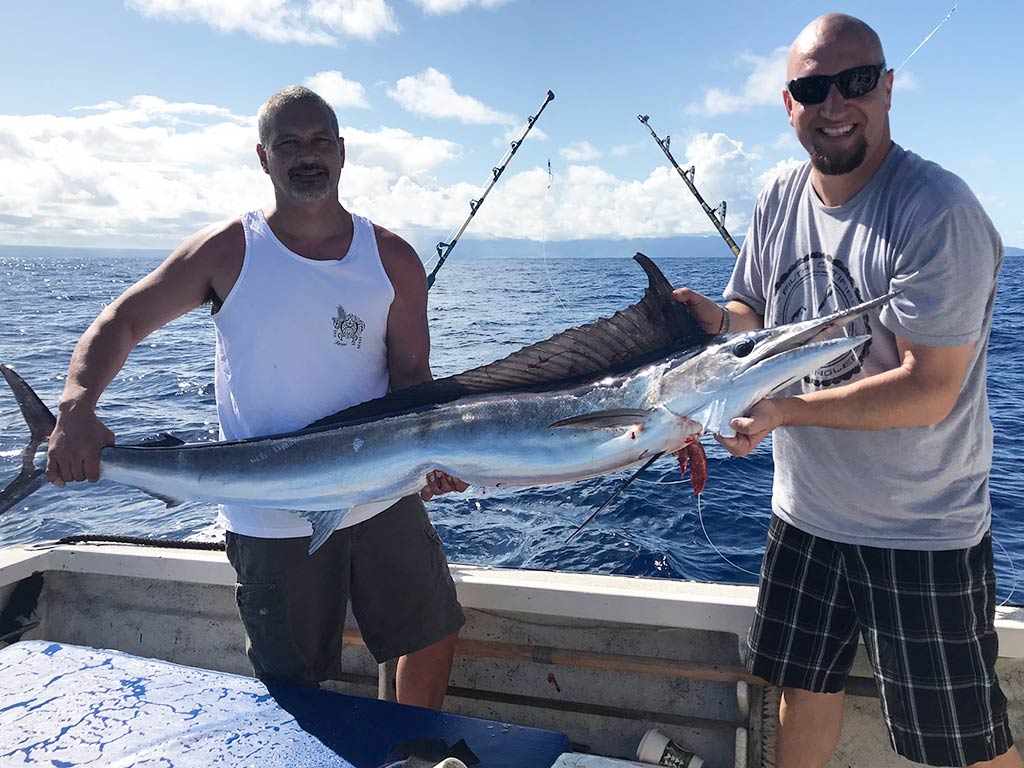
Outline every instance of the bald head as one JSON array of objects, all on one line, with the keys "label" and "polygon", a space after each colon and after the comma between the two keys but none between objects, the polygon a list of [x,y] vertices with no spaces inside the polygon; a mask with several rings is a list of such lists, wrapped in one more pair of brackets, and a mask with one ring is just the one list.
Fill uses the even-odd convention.
[{"label": "bald head", "polygon": [[820,16],[805,27],[791,45],[787,62],[787,80],[803,75],[827,58],[828,52],[859,50],[864,63],[880,64],[885,60],[881,42],[876,32],[866,23],[849,15],[833,13]]},{"label": "bald head", "polygon": [[884,161],[892,144],[889,119],[894,72],[884,69],[884,53],[877,33],[861,20],[844,14],[827,14],[814,20],[801,31],[790,48],[787,64],[787,84],[782,95],[789,119],[801,144],[808,152],[813,171],[812,182],[819,197],[829,205],[839,205],[848,200],[868,182]]}]

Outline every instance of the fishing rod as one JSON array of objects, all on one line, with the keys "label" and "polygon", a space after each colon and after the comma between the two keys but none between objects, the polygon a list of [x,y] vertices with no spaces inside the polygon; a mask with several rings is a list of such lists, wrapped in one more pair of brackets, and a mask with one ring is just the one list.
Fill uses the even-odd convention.
[{"label": "fishing rod", "polygon": [[[670,137],[666,136],[663,141],[650,126],[648,115],[638,115],[638,119],[646,126],[672,165],[683,179],[734,254],[738,256],[740,249],[729,234],[724,225],[726,202],[722,201],[716,209],[711,209],[697,190],[693,182],[695,169],[692,165],[687,171],[683,171],[674,158],[669,149]],[[568,543],[585,527],[615,498],[628,486],[632,483],[658,459],[663,455],[659,453],[647,461],[596,510],[566,538],[564,543]]]},{"label": "fishing rod", "polygon": [[528,134],[550,101],[554,99],[553,91],[548,90],[545,99],[536,114],[529,117],[518,138],[512,141],[509,148],[499,162],[497,166],[492,169],[491,177],[479,198],[470,201],[470,214],[463,223],[446,242],[439,242],[436,246],[438,262],[427,277],[428,290],[433,284],[437,273],[445,262],[471,221],[479,210],[490,191],[496,183]]},{"label": "fishing rod", "polygon": [[654,139],[697,200],[722,237],[735,255],[739,255],[740,249],[726,229],[724,223],[726,212],[726,203],[724,199],[714,210],[709,206],[698,191],[694,183],[695,166],[691,166],[686,172],[678,165],[670,150],[670,137],[666,136],[663,141],[649,125],[649,115],[638,115],[638,119],[650,132]]}]

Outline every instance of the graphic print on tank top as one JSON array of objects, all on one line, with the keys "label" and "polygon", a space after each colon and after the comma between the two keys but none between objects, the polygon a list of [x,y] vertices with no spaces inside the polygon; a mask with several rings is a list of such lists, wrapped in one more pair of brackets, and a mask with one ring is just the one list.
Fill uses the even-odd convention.
[{"label": "graphic print on tank top", "polygon": [[[845,262],[832,256],[815,251],[799,259],[783,273],[774,286],[775,316],[774,324],[778,325],[820,317],[855,305],[863,301],[862,294],[851,275]],[[870,337],[865,343],[835,359],[804,378],[805,382],[815,387],[824,388],[845,382],[860,372],[871,345]],[[867,317],[861,317],[845,328],[844,333],[851,336],[871,334],[871,325]]]},{"label": "graphic print on tank top", "polygon": [[362,336],[366,326],[365,322],[354,314],[347,314],[341,304],[337,306],[337,315],[333,318],[334,336],[334,344],[339,345],[350,344],[358,349],[362,346]]}]

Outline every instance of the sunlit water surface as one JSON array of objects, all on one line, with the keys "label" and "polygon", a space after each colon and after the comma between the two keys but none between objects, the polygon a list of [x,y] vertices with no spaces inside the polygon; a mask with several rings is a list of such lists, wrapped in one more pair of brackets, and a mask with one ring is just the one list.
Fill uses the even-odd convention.
[{"label": "sunlit water surface", "polygon": [[[768,524],[772,463],[767,445],[745,459],[733,459],[708,439],[709,481],[699,505],[670,457],[656,464],[568,545],[563,541],[627,476],[620,474],[564,486],[512,491],[476,490],[434,500],[428,505],[451,561],[500,566],[754,584]],[[453,254],[429,295],[433,370],[439,377],[500,358],[523,345],[627,306],[640,297],[647,280],[628,252],[620,259],[462,259]],[[0,247],[0,360],[14,366],[48,404],[57,402],[74,343],[101,308],[160,261],[161,254],[142,252]],[[213,331],[207,309],[199,309],[152,335],[134,352],[101,401],[100,414],[122,442],[133,442],[167,430],[191,442],[217,439],[213,385]],[[1009,258],[1003,270],[989,356],[989,393],[996,440],[991,489],[1000,599],[1017,604],[1024,596],[1024,522],[1020,517],[1022,480],[1017,469],[1024,453],[1024,440],[1014,426],[1022,422],[1022,360],[1012,340],[1023,324],[1024,283],[1018,273],[1019,259]],[[131,488],[102,483],[63,491],[47,486],[0,520],[0,546],[86,533],[213,539],[221,534],[212,525],[214,513],[208,505],[187,504],[171,509]],[[671,282],[718,295],[730,275],[732,258],[670,258],[651,252]],[[0,395],[0,480],[15,476],[27,432],[12,396],[4,391]]]}]

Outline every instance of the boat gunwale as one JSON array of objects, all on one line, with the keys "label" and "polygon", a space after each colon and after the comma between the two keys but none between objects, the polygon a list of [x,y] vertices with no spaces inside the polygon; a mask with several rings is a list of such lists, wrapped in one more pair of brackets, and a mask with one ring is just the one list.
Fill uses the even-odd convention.
[{"label": "boat gunwale", "polygon": [[[466,608],[511,613],[547,614],[569,619],[597,620],[615,624],[666,627],[730,633],[743,639],[753,617],[757,586],[556,571],[539,571],[453,563],[449,564],[461,604]],[[237,577],[222,551],[150,549],[130,545],[108,544],[34,545],[0,548],[0,590],[38,572],[71,572],[233,587]],[[1000,658],[1024,659],[1024,607],[1007,605],[997,608],[996,617]]]}]

